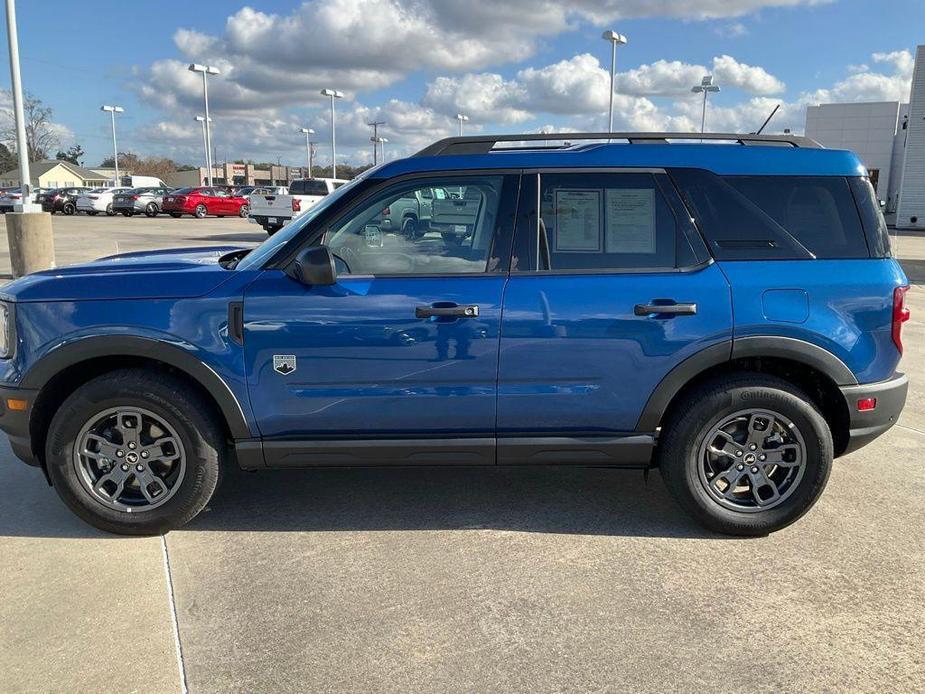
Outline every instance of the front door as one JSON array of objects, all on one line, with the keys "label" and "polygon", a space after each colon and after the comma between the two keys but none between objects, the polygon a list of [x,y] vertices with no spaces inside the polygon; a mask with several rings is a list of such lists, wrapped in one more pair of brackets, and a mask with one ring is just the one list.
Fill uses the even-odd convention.
[{"label": "front door", "polygon": [[505,296],[499,375],[499,463],[539,462],[545,451],[534,445],[519,448],[512,443],[530,437],[618,437],[634,432],[649,396],[665,375],[685,358],[705,348],[731,339],[732,319],[729,287],[720,269],[710,259],[667,175],[653,171],[629,171],[620,173],[549,173],[526,178],[520,200],[539,200],[540,209],[521,214],[515,245],[515,262]]},{"label": "front door", "polygon": [[[334,286],[304,286],[278,270],[266,270],[248,289],[245,296],[245,352],[249,390],[270,465],[295,465],[370,462],[392,443],[399,448],[395,462],[493,463],[501,310],[518,184],[515,174],[417,179],[391,184],[374,193],[335,220],[324,220],[323,240],[335,256],[339,279]],[[485,201],[475,234],[462,245],[446,242],[438,232],[410,238],[376,225],[385,207],[424,188],[447,184],[447,179],[468,187]],[[413,448],[398,442],[418,438]],[[373,449],[361,443],[374,439]]]}]

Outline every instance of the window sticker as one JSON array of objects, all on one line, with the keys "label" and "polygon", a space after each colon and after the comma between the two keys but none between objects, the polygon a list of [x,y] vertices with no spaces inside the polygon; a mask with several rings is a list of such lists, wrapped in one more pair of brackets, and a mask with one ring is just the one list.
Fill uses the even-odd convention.
[{"label": "window sticker", "polygon": [[654,254],[656,250],[656,231],[655,190],[651,188],[642,189],[606,189],[605,212],[606,221],[605,244],[607,253],[644,254]]},{"label": "window sticker", "polygon": [[601,190],[583,190],[567,189],[555,191],[555,252],[602,252],[601,225]]}]

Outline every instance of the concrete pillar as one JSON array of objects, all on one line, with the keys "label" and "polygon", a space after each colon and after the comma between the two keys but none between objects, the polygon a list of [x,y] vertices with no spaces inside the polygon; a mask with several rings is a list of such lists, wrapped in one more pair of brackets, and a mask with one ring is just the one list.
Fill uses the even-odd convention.
[{"label": "concrete pillar", "polygon": [[13,277],[19,277],[34,272],[51,268],[55,266],[54,240],[50,213],[41,212],[37,213],[9,213],[3,216],[6,223]]}]

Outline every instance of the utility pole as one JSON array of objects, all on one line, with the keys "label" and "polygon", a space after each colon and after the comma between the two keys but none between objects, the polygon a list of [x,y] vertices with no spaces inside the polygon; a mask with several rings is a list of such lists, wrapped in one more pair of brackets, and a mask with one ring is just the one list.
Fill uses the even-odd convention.
[{"label": "utility pole", "polygon": [[373,128],[373,136],[371,140],[374,144],[374,166],[378,164],[378,144],[379,140],[378,131],[378,127],[381,125],[386,125],[385,121],[378,121],[374,120],[373,122],[367,122],[367,125]]}]

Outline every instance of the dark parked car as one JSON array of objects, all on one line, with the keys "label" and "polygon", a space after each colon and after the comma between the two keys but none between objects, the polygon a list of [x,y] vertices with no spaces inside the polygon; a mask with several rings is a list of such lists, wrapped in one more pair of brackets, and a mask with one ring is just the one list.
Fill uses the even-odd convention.
[{"label": "dark parked car", "polygon": [[43,210],[52,213],[62,212],[66,215],[72,215],[76,213],[77,209],[76,205],[78,197],[92,190],[90,187],[64,187],[47,191],[37,196],[36,202],[42,205]]}]

